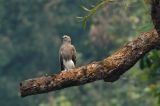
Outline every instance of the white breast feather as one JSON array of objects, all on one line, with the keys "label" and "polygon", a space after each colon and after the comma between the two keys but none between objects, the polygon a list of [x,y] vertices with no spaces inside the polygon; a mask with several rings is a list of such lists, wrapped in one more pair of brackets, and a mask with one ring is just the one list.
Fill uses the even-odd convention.
[{"label": "white breast feather", "polygon": [[65,67],[65,70],[73,69],[75,66],[73,61],[71,60],[65,61],[67,60],[63,60],[63,63]]}]

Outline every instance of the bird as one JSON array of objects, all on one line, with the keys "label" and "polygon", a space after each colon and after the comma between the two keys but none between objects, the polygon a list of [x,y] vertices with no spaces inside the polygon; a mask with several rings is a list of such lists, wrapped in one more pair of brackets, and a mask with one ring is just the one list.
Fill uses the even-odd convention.
[{"label": "bird", "polygon": [[71,44],[71,37],[67,35],[64,35],[62,38],[62,43],[59,50],[59,58],[61,69],[62,70],[67,71],[67,70],[75,68],[76,62],[76,50],[74,46],[74,45]]}]

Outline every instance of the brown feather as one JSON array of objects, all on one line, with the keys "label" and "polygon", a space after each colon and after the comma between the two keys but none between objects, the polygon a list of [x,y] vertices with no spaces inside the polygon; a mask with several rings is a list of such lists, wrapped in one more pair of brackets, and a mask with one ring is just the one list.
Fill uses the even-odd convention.
[{"label": "brown feather", "polygon": [[59,54],[61,66],[61,69],[64,69],[63,60],[63,59],[67,61],[70,60],[71,60],[75,63],[73,64],[76,64],[76,50],[74,46],[72,44],[68,43],[63,43],[65,44],[62,44],[61,48],[60,46]]}]

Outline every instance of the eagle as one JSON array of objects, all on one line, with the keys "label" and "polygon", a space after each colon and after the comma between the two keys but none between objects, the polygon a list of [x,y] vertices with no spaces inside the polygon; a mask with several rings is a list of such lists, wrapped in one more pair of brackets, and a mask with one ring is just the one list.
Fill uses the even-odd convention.
[{"label": "eagle", "polygon": [[65,35],[62,37],[63,41],[62,39],[62,44],[59,50],[59,58],[61,69],[62,70],[68,71],[67,70],[75,68],[76,62],[76,50],[74,46],[74,45],[71,44],[71,40],[70,36],[66,35]]}]

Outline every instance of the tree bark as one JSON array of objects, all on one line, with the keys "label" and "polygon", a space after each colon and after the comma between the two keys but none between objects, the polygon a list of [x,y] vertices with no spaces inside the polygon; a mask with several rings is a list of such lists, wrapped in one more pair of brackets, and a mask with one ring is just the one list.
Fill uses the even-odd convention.
[{"label": "tree bark", "polygon": [[153,30],[149,32],[143,33],[136,39],[128,43],[121,48],[110,56],[101,61],[96,62],[67,71],[63,71],[57,74],[47,76],[43,76],[38,78],[31,79],[23,81],[20,84],[20,93],[22,97],[24,97],[30,95],[38,94],[47,92],[61,89],[72,86],[76,86],[84,84],[98,80],[103,80],[106,82],[113,82],[119,79],[120,76],[130,68],[142,57],[148,52],[155,48],[155,47],[160,46],[160,37],[158,33],[160,33],[159,29],[160,29],[158,21],[159,22],[160,17],[159,17],[158,13],[160,14],[159,8],[160,2],[159,0],[153,0],[152,3],[152,9],[151,13],[153,21],[155,25],[156,30]]}]

